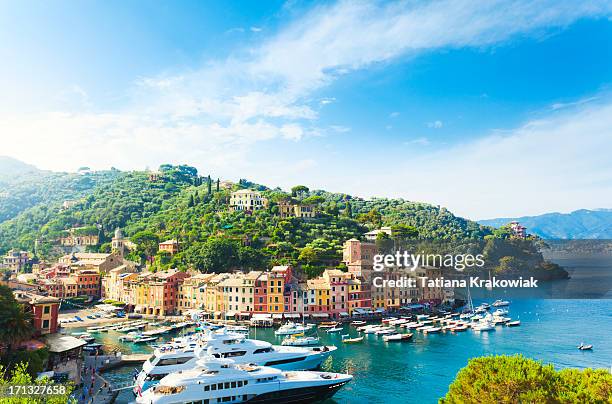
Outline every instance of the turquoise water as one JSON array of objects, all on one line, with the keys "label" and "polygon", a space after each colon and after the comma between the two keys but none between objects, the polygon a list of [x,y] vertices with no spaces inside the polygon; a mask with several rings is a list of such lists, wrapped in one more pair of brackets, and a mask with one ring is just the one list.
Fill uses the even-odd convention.
[{"label": "turquoise water", "polygon": [[[612,363],[612,300],[564,300],[522,299],[512,301],[508,316],[521,320],[521,326],[513,328],[496,327],[496,331],[480,334],[470,330],[458,334],[448,333],[425,335],[416,332],[412,341],[403,343],[386,343],[379,337],[367,334],[363,344],[341,344],[341,333],[333,334],[319,333],[322,343],[336,345],[338,349],[329,360],[324,363],[324,369],[354,374],[354,380],[338,392],[331,403],[432,403],[445,394],[457,371],[466,365],[470,358],[484,355],[521,353],[528,357],[552,363],[557,367],[590,367],[611,369]],[[123,352],[145,352],[151,348],[128,343],[123,344],[116,341],[117,334],[99,334],[98,341]],[[275,337],[272,329],[258,329],[251,332],[250,337],[279,343],[282,337]],[[107,375],[110,380],[117,381],[130,380],[133,368],[124,368]],[[130,391],[123,391],[117,402],[124,403],[134,399]],[[582,342],[594,344],[594,351],[580,351],[576,348]],[[345,326],[344,334],[358,335],[354,328]],[[475,306],[482,301],[476,299]]]}]

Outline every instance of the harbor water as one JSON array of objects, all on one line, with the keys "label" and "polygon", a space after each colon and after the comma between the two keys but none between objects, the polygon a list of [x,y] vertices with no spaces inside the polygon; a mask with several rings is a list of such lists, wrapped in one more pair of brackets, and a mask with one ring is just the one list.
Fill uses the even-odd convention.
[{"label": "harbor water", "polygon": [[[353,381],[340,390],[329,403],[434,403],[445,394],[456,374],[472,357],[500,354],[518,354],[552,364],[559,368],[568,367],[582,368],[587,367],[611,369],[612,363],[612,299],[516,299],[507,307],[510,317],[521,321],[521,327],[497,326],[495,331],[478,333],[471,330],[459,333],[424,334],[414,331],[414,338],[408,342],[384,342],[382,338],[369,333],[361,344],[342,344],[341,334],[359,335],[353,326],[345,325],[342,332],[328,334],[323,330],[317,330],[323,344],[337,346],[338,350],[323,365],[324,370],[347,372],[354,375]],[[106,349],[128,353],[139,353],[150,352],[151,348],[145,345],[117,342],[118,332],[95,334],[98,341],[105,345]],[[134,368],[126,367],[110,371],[105,376],[110,382],[122,383],[131,380]],[[250,337],[280,344],[282,337],[274,335],[274,329],[251,329]],[[124,390],[119,396],[117,402],[126,403],[134,399],[131,390]],[[581,351],[576,348],[582,342],[595,345],[593,351]],[[482,300],[475,300],[473,304],[478,305]]]}]

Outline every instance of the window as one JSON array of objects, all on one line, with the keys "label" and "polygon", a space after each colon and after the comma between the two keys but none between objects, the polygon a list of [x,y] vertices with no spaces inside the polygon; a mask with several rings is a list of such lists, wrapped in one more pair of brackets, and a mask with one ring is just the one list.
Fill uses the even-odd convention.
[{"label": "window", "polygon": [[50,306],[44,306],[43,313],[45,314],[49,314],[50,312]]},{"label": "window", "polygon": [[278,360],[266,362],[264,366],[273,366],[283,364],[297,362],[302,361],[306,358],[303,356],[301,357],[300,357],[285,359]]},{"label": "window", "polygon": [[42,328],[44,329],[48,329],[49,328],[49,324],[50,324],[49,320],[43,320]]}]

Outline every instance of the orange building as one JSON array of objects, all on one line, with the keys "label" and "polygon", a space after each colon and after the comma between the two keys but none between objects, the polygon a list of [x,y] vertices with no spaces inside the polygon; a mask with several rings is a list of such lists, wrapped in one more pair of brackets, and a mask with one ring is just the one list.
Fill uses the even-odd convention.
[{"label": "orange building", "polygon": [[163,242],[159,243],[159,251],[162,251],[167,252],[170,254],[174,254],[178,253],[179,249],[179,245],[178,241],[174,239],[170,239]]}]

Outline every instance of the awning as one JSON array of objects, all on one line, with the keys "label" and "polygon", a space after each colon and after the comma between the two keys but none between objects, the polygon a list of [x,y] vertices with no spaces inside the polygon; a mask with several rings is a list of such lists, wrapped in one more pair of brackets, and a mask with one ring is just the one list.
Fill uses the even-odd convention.
[{"label": "awning", "polygon": [[368,312],[368,310],[361,308],[356,308],[352,311],[355,313],[360,314],[364,314]]},{"label": "awning", "polygon": [[143,306],[139,305],[137,305],[134,310],[134,312],[141,313],[143,309]]},{"label": "awning", "polygon": [[214,314],[217,318],[219,316],[223,313],[220,311],[215,311]]},{"label": "awning", "polygon": [[312,314],[313,318],[328,318],[329,316],[329,314],[327,313],[314,313]]},{"label": "awning", "polygon": [[225,317],[235,317],[235,316],[237,313],[233,311],[230,311],[225,313]]},{"label": "awning", "polygon": [[59,353],[69,351],[83,346],[87,344],[87,342],[79,338],[76,338],[72,336],[59,334],[55,333],[56,334],[49,334],[45,336],[45,340],[50,352],[55,353]]},{"label": "awning", "polygon": [[255,320],[264,320],[271,319],[271,314],[265,313],[255,313],[252,315],[252,319]]},{"label": "awning", "polygon": [[284,316],[286,318],[298,318],[300,317],[299,314],[295,313],[285,313]]},{"label": "awning", "polygon": [[272,313],[272,318],[275,319],[282,319],[282,314],[278,313],[274,313],[273,315]]},{"label": "awning", "polygon": [[346,312],[342,312],[341,311],[340,316],[344,316],[345,317],[350,315]]},{"label": "awning", "polygon": [[251,315],[250,313],[246,312],[242,312],[241,314],[240,312],[240,317],[250,317]]}]

